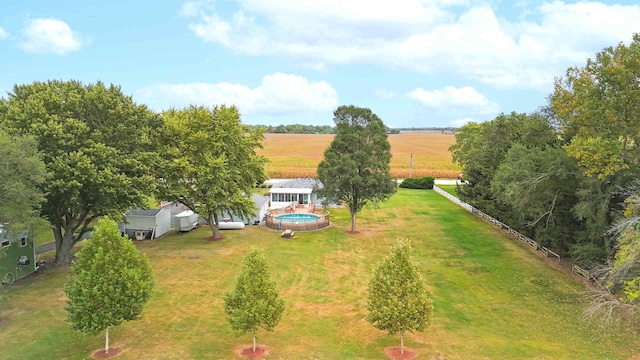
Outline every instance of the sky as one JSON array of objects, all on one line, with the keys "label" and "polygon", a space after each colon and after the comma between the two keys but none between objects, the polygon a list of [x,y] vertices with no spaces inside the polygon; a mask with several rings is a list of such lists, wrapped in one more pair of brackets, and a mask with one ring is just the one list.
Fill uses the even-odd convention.
[{"label": "sky", "polygon": [[14,85],[50,80],[79,80],[86,84],[100,82],[118,85],[137,102],[158,111],[194,105],[237,105],[244,123],[271,125],[290,124],[333,125],[333,111],[342,104],[370,108],[389,127],[457,127],[471,121],[480,122],[491,120],[501,113],[531,113],[544,106],[553,89],[554,79],[563,76],[569,67],[580,67],[606,47],[630,42],[633,34],[640,31],[640,2],[636,0],[589,2],[584,1],[466,0],[252,0],[188,1],[0,0],[0,97],[7,97]]}]

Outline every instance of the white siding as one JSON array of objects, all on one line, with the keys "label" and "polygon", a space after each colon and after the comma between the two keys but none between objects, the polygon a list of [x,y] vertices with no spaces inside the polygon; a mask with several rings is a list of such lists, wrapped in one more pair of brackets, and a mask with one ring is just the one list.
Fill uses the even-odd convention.
[{"label": "white siding", "polygon": [[166,209],[162,209],[156,216],[155,233],[156,238],[161,236],[167,233],[171,230],[171,211]]}]

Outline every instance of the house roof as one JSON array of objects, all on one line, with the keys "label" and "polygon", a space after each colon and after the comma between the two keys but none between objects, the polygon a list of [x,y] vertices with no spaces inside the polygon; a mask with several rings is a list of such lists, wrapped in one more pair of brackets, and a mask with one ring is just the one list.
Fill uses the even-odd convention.
[{"label": "house roof", "polygon": [[322,188],[322,184],[319,180],[312,178],[299,178],[288,181],[286,181],[274,184],[271,189],[284,188],[309,189],[318,188]]},{"label": "house roof", "polygon": [[159,212],[163,210],[164,209],[159,208],[151,209],[141,209],[137,208],[139,209],[132,209],[128,211],[125,215],[126,216],[146,216],[151,217],[151,216],[155,217]]}]

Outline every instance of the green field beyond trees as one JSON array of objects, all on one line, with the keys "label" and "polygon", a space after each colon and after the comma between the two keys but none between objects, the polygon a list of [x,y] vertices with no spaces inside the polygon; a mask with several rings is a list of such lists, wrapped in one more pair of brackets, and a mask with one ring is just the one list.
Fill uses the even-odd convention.
[{"label": "green field beyond trees", "polygon": [[[432,191],[399,189],[398,193],[377,209],[364,209],[359,216],[359,235],[348,235],[350,215],[346,209],[332,210],[333,226],[326,230],[297,234],[293,240],[281,239],[279,232],[256,227],[224,232],[225,239],[217,242],[202,241],[209,233],[205,228],[152,241],[134,242],[138,249],[149,257],[156,282],[154,293],[139,321],[124,324],[110,331],[111,346],[123,349],[116,359],[239,359],[237,349],[252,342],[251,336],[235,337],[224,316],[223,293],[231,290],[241,269],[241,260],[251,246],[261,247],[286,307],[282,320],[274,332],[260,332],[258,342],[269,347],[268,359],[385,359],[384,347],[398,345],[398,338],[376,329],[366,321],[366,288],[375,270],[399,238],[409,239],[414,249],[414,255],[435,307],[432,324],[425,333],[407,334],[404,345],[418,352],[418,359],[628,359],[640,352],[640,340],[637,333],[619,328],[602,330],[581,321],[585,287],[549,266],[524,247]],[[103,344],[103,336],[90,336],[72,331],[66,317],[63,287],[69,271],[65,266],[38,273],[1,290],[0,332],[2,336],[0,359],[85,359]]]}]

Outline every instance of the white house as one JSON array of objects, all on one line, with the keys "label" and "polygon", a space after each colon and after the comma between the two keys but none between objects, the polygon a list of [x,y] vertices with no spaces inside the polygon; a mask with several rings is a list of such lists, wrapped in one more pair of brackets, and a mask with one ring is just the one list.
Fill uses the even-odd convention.
[{"label": "white house", "polygon": [[125,215],[125,223],[121,224],[121,231],[128,236],[139,240],[148,239],[155,239],[169,232],[171,229],[172,214],[168,209],[160,208],[156,208],[154,209],[130,209]]},{"label": "white house", "polygon": [[322,184],[319,180],[311,178],[300,178],[287,181],[279,182],[273,185],[270,190],[270,204],[269,208],[282,208],[293,205],[297,207],[303,207],[308,208],[310,204],[314,204],[318,201],[318,197],[316,193],[315,194],[313,189],[322,188]]}]

